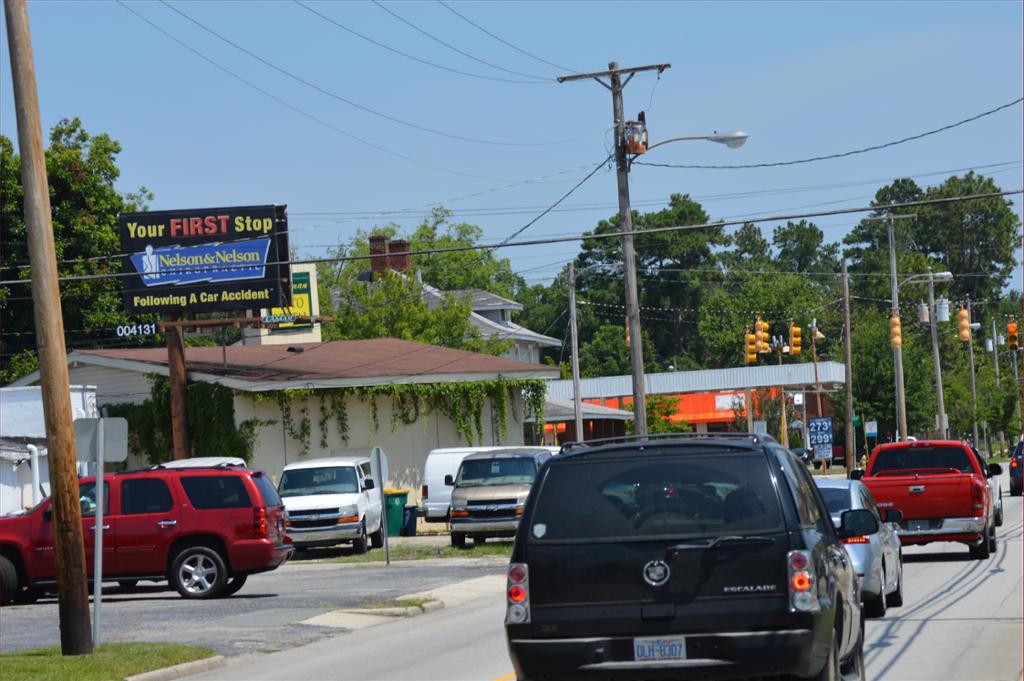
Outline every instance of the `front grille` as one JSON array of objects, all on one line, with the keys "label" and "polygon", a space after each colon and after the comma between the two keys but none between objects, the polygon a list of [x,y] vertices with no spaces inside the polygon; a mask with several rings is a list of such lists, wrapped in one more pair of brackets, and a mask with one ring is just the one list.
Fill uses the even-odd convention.
[{"label": "front grille", "polygon": [[468,505],[471,509],[474,507],[483,506],[483,507],[495,505],[516,505],[518,500],[514,499],[500,499],[481,501],[469,501]]},{"label": "front grille", "polygon": [[334,506],[333,508],[311,509],[299,511],[294,511],[289,513],[289,518],[298,518],[313,515],[339,515],[340,509]]},{"label": "front grille", "polygon": [[290,520],[290,527],[294,529],[327,529],[336,526],[336,519],[332,520]]}]

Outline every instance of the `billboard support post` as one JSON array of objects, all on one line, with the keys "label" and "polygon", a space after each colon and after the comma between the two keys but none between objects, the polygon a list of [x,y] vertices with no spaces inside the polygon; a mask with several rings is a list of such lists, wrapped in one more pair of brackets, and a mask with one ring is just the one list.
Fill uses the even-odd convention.
[{"label": "billboard support post", "polygon": [[[173,459],[177,460],[191,458],[191,453],[189,429],[187,418],[187,372],[183,339],[183,326],[166,326],[165,330],[168,352],[168,360]],[[165,321],[180,321],[181,314],[165,314]]]}]

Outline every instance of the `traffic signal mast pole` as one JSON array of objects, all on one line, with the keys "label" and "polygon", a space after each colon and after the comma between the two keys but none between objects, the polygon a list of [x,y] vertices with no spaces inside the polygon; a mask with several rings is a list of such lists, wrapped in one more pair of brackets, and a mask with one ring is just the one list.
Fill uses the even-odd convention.
[{"label": "traffic signal mast pole", "polygon": [[855,435],[854,419],[852,363],[852,343],[848,265],[845,256],[842,260],[842,291],[844,314],[844,327],[845,345],[844,350],[845,372],[845,436],[846,462],[847,476],[851,474],[855,467],[856,433]]},{"label": "traffic signal mast pole", "polygon": [[[637,72],[654,71],[660,73],[672,65],[662,64],[620,69],[617,62],[610,62],[607,71],[560,76],[556,79],[560,83],[593,78],[612,93],[613,107],[613,122],[615,129],[615,153],[623,263],[624,267],[626,307],[630,337],[632,341],[630,345],[635,433],[642,437],[647,436],[644,365],[642,335],[638,301],[638,289],[628,179],[629,170],[625,137],[625,119],[623,111],[622,90]],[[601,78],[609,78],[608,84]]]},{"label": "traffic signal mast pole", "polygon": [[[972,334],[968,339],[968,346],[971,396],[972,402],[972,427],[973,443],[975,447],[979,447],[976,388],[973,338]],[[970,298],[967,298],[967,303],[968,319],[970,319],[972,306]]]}]

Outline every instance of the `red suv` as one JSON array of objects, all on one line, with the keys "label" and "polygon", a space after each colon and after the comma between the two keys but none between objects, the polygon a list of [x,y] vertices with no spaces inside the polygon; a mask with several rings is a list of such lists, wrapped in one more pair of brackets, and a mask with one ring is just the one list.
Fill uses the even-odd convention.
[{"label": "red suv", "polygon": [[[134,587],[139,580],[168,581],[184,598],[212,598],[234,594],[243,586],[249,574],[273,570],[288,560],[294,550],[283,529],[284,508],[272,482],[257,469],[214,468],[160,469],[108,475],[104,479],[103,552],[104,580],[116,581],[124,588]],[[0,518],[0,602],[7,603],[18,598],[29,598],[55,583],[54,538],[49,498],[22,515]],[[86,563],[92,573],[96,506],[94,478],[79,480]]]}]

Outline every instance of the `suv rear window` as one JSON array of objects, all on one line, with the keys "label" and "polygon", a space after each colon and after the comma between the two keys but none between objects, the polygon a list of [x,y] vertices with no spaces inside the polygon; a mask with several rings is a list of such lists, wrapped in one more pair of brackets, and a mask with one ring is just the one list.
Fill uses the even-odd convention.
[{"label": "suv rear window", "polygon": [[532,484],[536,476],[536,466],[533,458],[496,458],[494,459],[463,461],[459,470],[456,485],[460,487],[483,486],[491,486],[511,484]]},{"label": "suv rear window", "polygon": [[202,510],[251,507],[251,502],[241,478],[236,475],[220,475],[216,476],[190,476],[181,478],[181,483],[193,507]]},{"label": "suv rear window", "polygon": [[273,484],[265,475],[254,474],[251,477],[262,497],[264,505],[273,507],[282,505],[282,501]]},{"label": "suv rear window", "polygon": [[770,531],[780,529],[782,523],[778,497],[773,485],[765,457],[757,453],[715,453],[672,457],[637,454],[625,459],[590,461],[550,467],[544,479],[530,522],[530,541],[602,540],[617,541],[669,536],[684,537]]},{"label": "suv rear window", "polygon": [[872,468],[872,475],[877,475],[886,471],[934,468],[949,468],[968,473],[975,471],[968,455],[961,447],[945,446],[932,446],[918,447],[897,447],[880,450],[876,456]]}]

